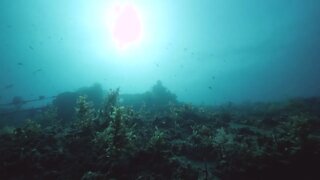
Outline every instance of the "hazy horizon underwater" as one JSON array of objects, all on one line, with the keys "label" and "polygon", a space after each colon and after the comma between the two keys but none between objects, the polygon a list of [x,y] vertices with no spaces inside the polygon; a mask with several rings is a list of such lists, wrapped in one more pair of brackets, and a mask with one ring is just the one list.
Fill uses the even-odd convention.
[{"label": "hazy horizon underwater", "polygon": [[67,0],[46,1],[40,0],[0,0],[0,127],[0,179],[198,179],[319,179],[320,155],[320,1],[314,0],[174,0]]},{"label": "hazy horizon underwater", "polygon": [[[121,87],[121,93],[142,93],[146,91],[159,80],[178,96],[178,100],[199,104],[219,104],[229,102],[284,100],[289,98],[318,96],[320,91],[319,74],[320,70],[319,55],[319,2],[314,0],[300,1],[295,0],[269,1],[211,1],[203,0],[199,2],[187,1],[111,1],[100,0],[90,1],[63,1],[45,2],[38,0],[27,1],[17,0],[3,0],[1,4],[1,70],[1,103],[9,102],[16,95],[29,99],[40,96],[53,96],[66,91],[73,91],[81,87],[99,83],[106,89]],[[126,6],[132,6],[134,12],[121,15],[121,8],[126,10]],[[135,22],[130,24],[125,21]]]}]

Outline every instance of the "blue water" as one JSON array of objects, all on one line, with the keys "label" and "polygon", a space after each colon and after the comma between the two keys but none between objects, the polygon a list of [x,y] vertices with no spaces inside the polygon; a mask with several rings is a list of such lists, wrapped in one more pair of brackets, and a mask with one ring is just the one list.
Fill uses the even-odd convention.
[{"label": "blue water", "polygon": [[216,104],[228,102],[259,101],[271,101],[299,97],[320,96],[320,58],[320,26],[319,22],[320,12],[320,0],[201,0],[197,1],[185,0],[167,0],[155,1],[145,0],[127,1],[135,6],[140,14],[143,28],[143,37],[138,46],[122,51],[116,48],[110,33],[108,12],[117,1],[108,0],[56,0],[52,1],[34,0],[0,0],[0,104],[7,103],[16,95],[28,100],[41,96],[53,96],[66,91],[74,91],[81,87],[99,83],[106,89],[120,87],[120,93],[141,93],[147,91],[159,80],[182,101],[195,103]]}]

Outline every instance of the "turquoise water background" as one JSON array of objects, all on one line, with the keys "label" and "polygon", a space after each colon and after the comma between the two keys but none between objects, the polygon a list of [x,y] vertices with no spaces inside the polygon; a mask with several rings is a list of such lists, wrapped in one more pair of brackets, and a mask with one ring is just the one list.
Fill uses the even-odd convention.
[{"label": "turquoise water background", "polygon": [[49,1],[37,0],[0,0],[0,103],[10,102],[13,96],[21,96],[28,100],[42,95],[51,96],[67,91],[73,91],[81,87],[99,83],[106,89],[120,87],[122,93],[141,93],[147,91],[160,79],[168,89],[177,94],[179,100],[194,103],[217,104],[229,102],[258,101],[268,101],[299,97],[319,96],[320,90],[320,55],[320,1],[316,0],[189,0],[145,0],[129,1],[140,13],[143,26],[143,39],[139,45],[123,52],[116,49],[110,33],[108,12],[116,1],[98,0],[53,0]]}]

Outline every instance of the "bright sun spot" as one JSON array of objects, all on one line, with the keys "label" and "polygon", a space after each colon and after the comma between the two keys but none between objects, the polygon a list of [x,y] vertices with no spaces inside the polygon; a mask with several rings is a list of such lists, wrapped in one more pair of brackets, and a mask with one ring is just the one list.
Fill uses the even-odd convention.
[{"label": "bright sun spot", "polygon": [[140,15],[136,7],[132,4],[127,3],[125,4],[119,4],[115,5],[112,9],[112,15],[111,32],[113,40],[116,44],[117,48],[121,50],[126,49],[130,46],[136,45],[141,41],[143,29],[142,28],[142,24]]}]

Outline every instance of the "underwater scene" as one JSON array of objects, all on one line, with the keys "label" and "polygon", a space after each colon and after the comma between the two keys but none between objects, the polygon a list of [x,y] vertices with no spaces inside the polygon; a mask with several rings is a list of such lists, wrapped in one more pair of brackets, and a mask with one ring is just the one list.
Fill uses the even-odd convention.
[{"label": "underwater scene", "polygon": [[0,0],[0,180],[299,180],[320,180],[320,0],[75,0]]}]

